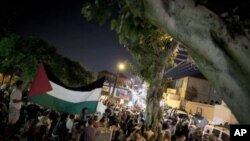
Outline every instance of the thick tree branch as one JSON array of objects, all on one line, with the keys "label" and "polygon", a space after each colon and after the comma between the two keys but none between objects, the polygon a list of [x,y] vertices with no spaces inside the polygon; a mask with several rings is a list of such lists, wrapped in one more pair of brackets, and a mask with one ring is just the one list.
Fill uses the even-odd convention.
[{"label": "thick tree branch", "polygon": [[[204,74],[214,85],[219,91],[223,95],[224,99],[241,123],[250,123],[250,119],[244,118],[250,116],[250,111],[249,106],[250,97],[249,95],[250,89],[248,85],[250,82],[250,66],[248,61],[250,58],[250,41],[246,36],[242,35],[232,38],[227,30],[226,26],[217,15],[205,7],[203,6],[196,6],[192,0],[145,0],[145,15],[153,24],[161,28],[176,39],[181,42],[191,50],[195,52],[196,56],[195,60],[201,70]],[[210,63],[204,65],[204,63],[198,60],[201,59],[205,60]]]}]

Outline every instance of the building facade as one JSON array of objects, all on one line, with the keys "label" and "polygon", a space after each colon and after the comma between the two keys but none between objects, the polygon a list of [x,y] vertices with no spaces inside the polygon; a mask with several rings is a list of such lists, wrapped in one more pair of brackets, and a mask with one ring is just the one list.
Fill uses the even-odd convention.
[{"label": "building facade", "polygon": [[125,101],[126,102],[130,100],[131,98],[131,94],[128,88],[127,87],[128,82],[129,84],[129,79],[124,75],[121,73],[112,73],[108,71],[104,70],[99,72],[97,77],[100,78],[105,77],[105,79],[106,79],[103,87],[103,91],[102,94],[105,95],[112,95],[113,89],[115,87],[114,93],[114,97],[118,99],[117,100]]},{"label": "building facade", "polygon": [[222,124],[226,122],[233,124],[237,124],[238,122],[237,120],[231,111],[223,101],[220,96],[206,79],[203,79],[195,77],[185,76],[187,77],[180,78],[175,81],[176,83],[175,89],[168,89],[164,95],[165,95],[165,99],[168,106],[176,108],[180,108],[184,110],[193,115],[198,113],[207,119],[210,123],[217,124]]}]

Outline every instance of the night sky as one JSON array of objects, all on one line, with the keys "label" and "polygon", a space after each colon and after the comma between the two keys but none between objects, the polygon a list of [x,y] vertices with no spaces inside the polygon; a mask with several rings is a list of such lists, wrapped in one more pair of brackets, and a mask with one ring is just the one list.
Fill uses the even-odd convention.
[{"label": "night sky", "polygon": [[110,31],[110,27],[108,23],[101,27],[96,23],[91,22],[87,22],[81,14],[81,7],[84,0],[33,0],[35,1],[27,0],[20,1],[18,0],[10,0],[12,7],[16,9],[17,13],[17,19],[15,23],[16,32],[22,35],[31,35],[36,36],[56,47],[59,53],[73,60],[81,62],[88,70],[97,72],[101,70],[108,70],[114,72],[116,71],[116,63],[119,61],[128,60],[132,60],[132,58],[125,48],[124,48],[119,44],[117,35],[114,32]]},{"label": "night sky", "polygon": [[[81,8],[84,0],[1,0],[0,4],[4,4],[7,9],[14,10],[16,12],[15,25],[16,32],[22,35],[31,35],[36,36],[47,42],[51,45],[56,47],[59,53],[73,60],[81,62],[88,70],[97,72],[101,70],[107,70],[112,72],[116,72],[116,65],[118,61],[129,60],[133,60],[130,54],[118,42],[118,37],[114,32],[110,31],[110,27],[108,23],[101,27],[97,23],[87,22],[81,14]],[[232,0],[224,0],[216,1],[218,4],[212,4],[216,0],[209,0],[208,6],[219,14],[224,10],[232,9],[236,6],[235,2],[241,3],[243,0],[236,1]],[[242,17],[250,17],[249,12],[246,12],[249,4],[241,5],[237,14],[246,15]]]}]

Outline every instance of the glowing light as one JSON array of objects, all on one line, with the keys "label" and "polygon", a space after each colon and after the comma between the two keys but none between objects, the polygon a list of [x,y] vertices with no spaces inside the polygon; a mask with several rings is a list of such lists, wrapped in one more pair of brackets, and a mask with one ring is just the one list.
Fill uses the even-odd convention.
[{"label": "glowing light", "polygon": [[118,69],[121,71],[125,69],[125,64],[123,63],[118,63]]}]

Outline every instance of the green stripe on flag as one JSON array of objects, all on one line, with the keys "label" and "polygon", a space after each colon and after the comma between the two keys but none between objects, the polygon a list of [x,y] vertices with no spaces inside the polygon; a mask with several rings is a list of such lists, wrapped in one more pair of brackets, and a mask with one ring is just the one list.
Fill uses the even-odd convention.
[{"label": "green stripe on flag", "polygon": [[46,94],[37,95],[39,96],[34,96],[30,97],[31,101],[41,106],[43,106],[47,108],[61,112],[64,112],[72,114],[80,114],[83,108],[86,107],[89,109],[89,113],[95,113],[97,107],[98,101],[86,101],[78,103],[73,103],[62,100],[49,95],[45,93]]}]

